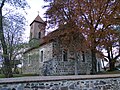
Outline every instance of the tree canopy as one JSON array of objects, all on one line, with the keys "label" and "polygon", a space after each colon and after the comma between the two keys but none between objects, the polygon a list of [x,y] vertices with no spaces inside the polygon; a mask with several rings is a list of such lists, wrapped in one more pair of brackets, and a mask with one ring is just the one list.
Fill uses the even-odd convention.
[{"label": "tree canopy", "polygon": [[[113,27],[114,26],[120,25],[120,10],[119,5],[120,7],[120,1],[118,0],[63,0],[65,1],[59,0],[44,0],[45,2],[49,2],[49,5],[45,6],[46,8],[47,6],[47,10],[45,14],[46,14],[48,22],[50,27],[61,27],[65,25],[65,24],[69,24],[69,25],[71,28],[79,30],[84,36],[86,40],[85,42],[87,46],[91,51],[92,61],[92,71],[94,75],[96,72],[96,55],[100,50],[99,51],[98,46],[100,47],[104,46],[108,47],[107,48],[112,46],[112,48],[116,46],[117,46],[118,42],[118,36],[117,38],[118,32],[115,31]],[[111,64],[110,62],[110,69],[112,70],[114,67],[113,63]],[[113,55],[109,57],[109,61],[112,62],[113,62],[111,58]],[[117,57],[120,56],[119,51]],[[105,49],[104,47],[104,49],[108,51],[108,49]],[[105,46],[107,45],[111,45],[109,46]],[[108,55],[107,58],[109,55],[108,53]],[[103,43],[104,41],[104,45]],[[110,54],[110,51],[109,52]]]},{"label": "tree canopy", "polygon": [[[25,23],[25,19],[23,15],[15,11],[19,10],[17,9],[25,10],[26,7],[30,7],[29,6],[26,1],[27,0],[2,0],[0,3],[1,3],[0,10],[0,39],[3,53],[2,54],[3,58],[3,62],[4,72],[3,72],[6,78],[7,77],[12,77],[13,75],[12,76],[12,71],[11,60],[14,60],[16,55],[17,54],[18,54],[20,50],[20,46],[22,45],[20,45],[22,38],[21,39],[22,35],[22,31],[23,32],[25,28],[24,29]],[[2,11],[4,7],[8,7],[8,6],[10,7],[5,10],[9,10],[9,12],[5,15],[7,16],[3,16],[3,11]],[[11,11],[12,9],[12,13]]]}]

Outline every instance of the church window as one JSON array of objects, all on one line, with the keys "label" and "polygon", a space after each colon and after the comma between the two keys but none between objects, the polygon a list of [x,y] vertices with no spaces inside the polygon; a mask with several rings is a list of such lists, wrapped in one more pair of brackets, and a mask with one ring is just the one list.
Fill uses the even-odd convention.
[{"label": "church window", "polygon": [[82,51],[82,62],[85,62],[85,53],[86,52]]},{"label": "church window", "polygon": [[40,40],[41,36],[41,32],[38,33],[38,37]]},{"label": "church window", "polygon": [[79,60],[81,56],[79,52],[77,52],[77,59]]},{"label": "church window", "polygon": [[43,62],[43,51],[41,51],[41,62]]},{"label": "church window", "polygon": [[68,60],[67,56],[68,58],[67,54],[68,56],[67,51],[68,50],[63,50],[62,55],[63,61],[67,61]]},{"label": "church window", "polygon": [[28,65],[32,64],[31,63],[31,55],[28,55]]}]

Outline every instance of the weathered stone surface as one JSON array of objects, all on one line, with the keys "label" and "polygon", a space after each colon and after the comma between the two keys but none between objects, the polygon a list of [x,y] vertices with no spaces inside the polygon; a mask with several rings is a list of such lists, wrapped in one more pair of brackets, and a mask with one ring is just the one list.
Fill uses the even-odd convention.
[{"label": "weathered stone surface", "polygon": [[[35,77],[37,78],[32,77],[24,78],[25,77],[21,78],[22,79],[23,79],[21,83],[21,81],[19,77],[19,79],[15,78],[5,79],[5,81],[2,80],[4,79],[0,79],[1,83],[0,81],[0,90],[120,90],[120,76],[119,74],[115,74],[113,75],[89,75],[85,76],[87,75],[75,76],[57,76],[53,77],[55,76],[50,77],[46,76],[47,77]],[[80,77],[84,77],[85,78],[80,78]],[[6,81],[8,80],[9,82]]]},{"label": "weathered stone surface", "polygon": [[66,87],[61,87],[61,90],[68,90],[68,89],[67,85]]},{"label": "weathered stone surface", "polygon": [[[48,33],[50,34],[45,35],[46,30],[45,29],[47,24],[41,19],[39,15],[35,18],[35,19],[30,25],[30,39],[29,44],[30,46],[24,53],[23,67],[22,70],[23,74],[38,74],[42,76],[53,75],[71,75],[76,74],[74,75],[81,74],[90,74],[91,72],[92,64],[92,60],[90,50],[86,49],[84,48],[86,48],[84,44],[85,39],[84,37],[79,30],[73,30],[66,28],[66,24],[64,28],[60,28],[60,27],[52,32]],[[100,61],[99,59],[95,64],[100,66]],[[97,67],[97,71],[101,69]]]},{"label": "weathered stone surface", "polygon": [[[82,51],[78,50],[76,52],[76,48],[79,47],[79,49],[82,48],[82,40],[79,33],[76,33],[77,37],[76,36],[77,41],[81,41],[80,42],[70,41],[70,43],[68,42],[70,44],[65,44],[66,41],[62,40],[61,37],[52,38],[55,39],[51,41],[44,44],[39,47],[29,51],[26,54],[26,56],[28,57],[24,58],[23,65],[23,73],[26,74],[32,73],[33,74],[37,72],[37,74],[46,76],[49,75],[65,75],[82,74],[89,74],[91,73],[92,63],[91,65],[92,60],[91,58],[91,54],[89,50],[84,51],[84,61],[82,55],[83,55]],[[67,58],[64,62],[63,57],[63,51],[66,50],[67,54]],[[37,56],[35,55],[33,55],[36,51],[37,49]],[[43,55],[41,55],[41,51],[43,52]],[[31,58],[29,58],[29,55],[31,55]],[[43,60],[41,60],[41,56],[42,56]],[[29,63],[30,60],[32,64]],[[72,37],[74,37],[73,34]],[[74,48],[72,47],[73,45],[74,47]]]},{"label": "weathered stone surface", "polygon": [[25,74],[39,74],[39,62],[38,64],[39,60],[39,49],[33,49],[35,50],[31,50],[31,52],[28,52],[28,53],[24,55],[24,61],[23,59],[24,64],[23,62],[22,73]]}]

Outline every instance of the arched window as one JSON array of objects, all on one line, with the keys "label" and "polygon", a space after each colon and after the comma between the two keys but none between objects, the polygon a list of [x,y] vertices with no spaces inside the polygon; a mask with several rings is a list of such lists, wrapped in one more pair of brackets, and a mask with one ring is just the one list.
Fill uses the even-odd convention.
[{"label": "arched window", "polygon": [[43,62],[43,51],[41,51],[41,62]]},{"label": "arched window", "polygon": [[38,37],[40,40],[41,36],[41,32],[38,33]]},{"label": "arched window", "polygon": [[85,62],[85,53],[86,52],[82,51],[82,62]]},{"label": "arched window", "polygon": [[68,58],[67,54],[67,50],[63,50],[62,55],[63,61],[67,61],[68,60],[67,56]]},{"label": "arched window", "polygon": [[28,55],[28,66],[31,65],[32,56],[29,54]]}]

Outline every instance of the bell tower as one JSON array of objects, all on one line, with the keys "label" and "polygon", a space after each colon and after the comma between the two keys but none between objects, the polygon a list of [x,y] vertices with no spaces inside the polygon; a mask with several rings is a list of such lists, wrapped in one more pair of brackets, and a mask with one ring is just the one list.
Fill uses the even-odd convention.
[{"label": "bell tower", "polygon": [[30,38],[29,43],[32,44],[39,43],[39,40],[45,36],[45,30],[46,24],[39,15],[33,20],[33,21],[30,25]]}]

